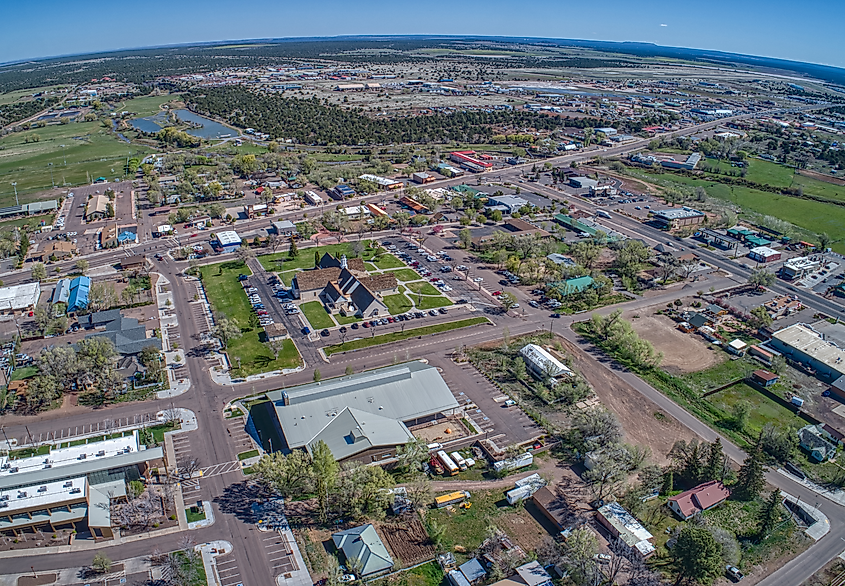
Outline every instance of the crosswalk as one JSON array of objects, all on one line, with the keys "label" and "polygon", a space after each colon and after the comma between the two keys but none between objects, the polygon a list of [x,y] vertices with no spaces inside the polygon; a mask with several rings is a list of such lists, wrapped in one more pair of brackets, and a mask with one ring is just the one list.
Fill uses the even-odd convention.
[{"label": "crosswalk", "polygon": [[216,476],[241,470],[240,462],[236,460],[230,462],[215,464],[202,470],[202,477],[205,478]]}]

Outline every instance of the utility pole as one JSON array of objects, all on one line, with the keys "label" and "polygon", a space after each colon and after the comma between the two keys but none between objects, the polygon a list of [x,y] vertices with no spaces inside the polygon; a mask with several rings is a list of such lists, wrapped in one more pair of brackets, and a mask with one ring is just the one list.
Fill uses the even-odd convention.
[{"label": "utility pole", "polygon": [[19,205],[18,196],[16,188],[17,182],[11,182],[12,186],[13,186],[15,195],[16,205]]}]

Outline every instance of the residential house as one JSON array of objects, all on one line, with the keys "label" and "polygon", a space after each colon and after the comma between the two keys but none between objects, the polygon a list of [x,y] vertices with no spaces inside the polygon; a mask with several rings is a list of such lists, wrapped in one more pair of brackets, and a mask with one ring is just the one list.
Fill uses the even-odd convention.
[{"label": "residential house", "polygon": [[394,562],[372,523],[332,534],[332,539],[336,548],[343,553],[348,567],[356,567],[358,579],[376,575],[389,571],[393,566]]},{"label": "residential house", "polygon": [[48,242],[30,257],[35,261],[44,263],[52,261],[64,260],[70,258],[78,253],[78,249],[72,242],[56,240]]},{"label": "residential house", "polygon": [[613,537],[617,537],[633,551],[638,553],[642,558],[646,558],[654,553],[655,548],[652,543],[653,535],[630,513],[616,502],[599,507],[596,518],[610,533]]},{"label": "residential house", "polygon": [[770,387],[778,382],[779,376],[776,374],[765,370],[759,369],[751,372],[751,382],[764,387]]},{"label": "residential house", "polygon": [[823,462],[835,455],[836,451],[836,444],[828,440],[822,426],[818,425],[808,425],[798,430],[799,446],[808,452],[809,456],[818,462]]},{"label": "residential house", "polygon": [[548,487],[542,487],[532,495],[531,500],[538,509],[559,531],[565,529],[568,521],[572,516],[572,511],[564,495],[562,494],[556,494]]},{"label": "residential house", "polygon": [[731,341],[726,347],[727,351],[732,354],[739,356],[744,356],[748,346],[748,344],[738,338]]},{"label": "residential house", "polygon": [[839,446],[845,445],[845,435],[837,430],[827,423],[823,423],[821,426],[821,431],[823,436],[830,441]]},{"label": "residential house", "polygon": [[670,509],[682,520],[686,521],[698,513],[712,508],[723,502],[730,496],[730,491],[720,482],[715,480],[707,482],[669,498],[667,503]]}]

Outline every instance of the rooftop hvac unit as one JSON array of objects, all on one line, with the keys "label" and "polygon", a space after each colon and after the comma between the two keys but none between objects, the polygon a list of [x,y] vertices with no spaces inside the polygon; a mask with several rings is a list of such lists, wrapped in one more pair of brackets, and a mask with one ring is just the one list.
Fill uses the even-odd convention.
[{"label": "rooftop hvac unit", "polygon": [[8,508],[8,506],[9,506],[7,502],[0,502],[0,508]]},{"label": "rooftop hvac unit", "polygon": [[99,450],[101,451],[97,452],[96,456],[99,457],[105,456],[105,451],[103,450]]},{"label": "rooftop hvac unit", "polygon": [[39,487],[37,492],[41,493],[46,492],[47,492],[47,486],[42,486],[40,487]]},{"label": "rooftop hvac unit", "polygon": [[16,498],[25,498],[29,495],[28,494],[26,491],[22,491],[18,493],[18,497]]},{"label": "rooftop hvac unit", "polygon": [[70,492],[70,494],[76,494],[81,493],[81,488],[73,488]]},{"label": "rooftop hvac unit", "polygon": [[0,496],[0,502],[9,500],[9,495],[7,494],[5,494]]},{"label": "rooftop hvac unit", "polygon": [[67,481],[63,484],[63,488],[72,488],[73,486],[73,482],[71,481]]},{"label": "rooftop hvac unit", "polygon": [[11,467],[13,468],[9,469],[9,473],[15,473],[19,471],[18,467]]},{"label": "rooftop hvac unit", "polygon": [[83,453],[79,455],[78,460],[85,460],[87,457],[87,455]]}]

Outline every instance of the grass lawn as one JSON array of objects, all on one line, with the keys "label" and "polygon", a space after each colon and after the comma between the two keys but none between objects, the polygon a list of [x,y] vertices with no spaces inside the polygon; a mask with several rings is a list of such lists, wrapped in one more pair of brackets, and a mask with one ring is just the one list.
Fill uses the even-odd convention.
[{"label": "grass lawn", "polygon": [[[120,140],[99,122],[74,122],[16,133],[0,138],[0,149],[3,153],[0,162],[0,206],[14,205],[14,192],[9,182],[17,182],[17,189],[21,203],[33,201],[28,195],[52,187],[50,170],[56,184],[79,185],[89,183],[89,178],[103,176],[112,179],[123,176],[125,161],[128,156],[142,157],[154,151],[149,147],[126,143]],[[25,142],[26,137],[39,136],[38,142]]]},{"label": "grass lawn", "polygon": [[428,282],[424,281],[417,281],[415,282],[406,283],[405,285],[408,289],[414,293],[420,293],[424,295],[440,295],[440,291]]},{"label": "grass lawn", "polygon": [[244,452],[238,454],[238,460],[241,461],[251,458],[259,456],[259,451],[256,449]]},{"label": "grass lawn", "polygon": [[415,281],[419,279],[420,275],[411,269],[407,268],[402,269],[386,271],[395,275],[398,281],[406,282],[409,281]]},{"label": "grass lawn", "polygon": [[18,450],[14,450],[9,453],[9,457],[16,459],[45,455],[49,454],[52,446],[47,444],[41,445],[42,446],[25,448]]},{"label": "grass lawn", "polygon": [[382,300],[387,306],[391,314],[395,315],[406,312],[414,307],[409,299],[403,294],[397,294],[385,296]]},{"label": "grass lawn", "polygon": [[429,309],[433,309],[441,307],[445,307],[453,305],[451,301],[444,297],[440,296],[423,296],[421,302],[416,305],[417,308],[422,310]]},{"label": "grass lawn", "polygon": [[318,330],[333,327],[335,323],[319,301],[311,301],[299,305],[300,309],[305,316],[311,326],[312,330]]},{"label": "grass lawn", "polygon": [[391,343],[414,337],[427,335],[449,331],[484,323],[490,323],[486,317],[475,317],[453,322],[449,322],[405,330],[404,332],[399,331],[373,337],[360,339],[325,347],[324,351],[328,357],[335,353]]},{"label": "grass lawn", "polygon": [[345,325],[362,321],[362,318],[354,316],[345,316],[338,314],[331,317],[340,325]]},{"label": "grass lawn", "polygon": [[682,377],[687,384],[693,389],[701,393],[706,392],[737,379],[744,378],[752,371],[758,368],[752,362],[742,359],[734,360],[726,359],[721,363],[708,369],[683,375]]},{"label": "grass lawn", "polygon": [[143,117],[150,116],[159,112],[161,105],[171,101],[179,100],[179,96],[175,95],[165,95],[151,96],[153,95],[134,98],[124,103],[122,110],[135,113],[137,117]]},{"label": "grass lawn", "polygon": [[374,263],[378,268],[383,270],[386,269],[402,268],[406,267],[405,263],[400,260],[391,254],[382,254]]},{"label": "grass lawn", "polygon": [[784,427],[791,426],[797,428],[802,427],[808,423],[788,409],[769,398],[743,382],[708,397],[707,401],[725,413],[725,419],[730,418],[734,406],[741,403],[749,407],[748,421],[746,425],[746,432],[753,437],[757,436],[765,424],[771,423],[777,427]]},{"label": "grass lawn", "polygon": [[406,571],[392,575],[392,576],[376,580],[372,582],[373,586],[438,586],[442,584],[448,584],[440,567],[436,562],[432,561]]},{"label": "grass lawn", "polygon": [[11,380],[21,380],[29,378],[35,376],[38,372],[38,366],[28,366],[20,368],[14,370],[12,374]]},{"label": "grass lawn", "polygon": [[45,214],[43,215],[24,217],[0,222],[0,230],[6,230],[18,227],[22,227],[26,226],[32,228],[40,226],[42,222],[46,225],[51,225],[54,219],[54,214]]},{"label": "grass lawn", "polygon": [[189,507],[185,509],[187,521],[189,523],[204,520],[206,519],[205,511],[198,509],[194,513],[194,507]]},{"label": "grass lawn", "polygon": [[[236,321],[242,332],[242,336],[229,342],[227,350],[233,369],[233,374],[237,376],[246,376],[258,373],[297,367],[302,361],[292,340],[285,339],[279,356],[276,360],[273,353],[261,340],[262,328],[250,326],[251,307],[245,294],[237,279],[238,273],[250,274],[249,269],[238,260],[200,267],[205,289],[210,302],[215,313],[221,313]],[[236,358],[240,358],[240,369],[238,364]]]},{"label": "grass lawn", "polygon": [[[292,259],[288,257],[287,250],[265,255],[258,256],[257,258],[264,268],[268,271],[288,271],[296,269],[300,270],[314,268],[314,253],[316,250],[321,257],[325,253],[329,253],[336,257],[338,257],[344,254],[350,258],[354,256],[352,252],[353,244],[349,243],[336,244],[300,249],[297,257]],[[365,251],[364,258],[367,259],[371,251]]]}]

